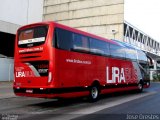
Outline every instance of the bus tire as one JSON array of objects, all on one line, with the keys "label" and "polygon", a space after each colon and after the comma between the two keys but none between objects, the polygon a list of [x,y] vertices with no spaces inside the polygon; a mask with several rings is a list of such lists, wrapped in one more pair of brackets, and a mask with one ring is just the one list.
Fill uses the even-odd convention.
[{"label": "bus tire", "polygon": [[138,84],[138,91],[139,93],[143,92],[143,82],[141,80]]},{"label": "bus tire", "polygon": [[99,90],[100,92],[99,87],[98,85],[93,85],[92,87],[91,85],[89,92],[90,92],[89,97],[90,102],[96,102],[99,98]]}]

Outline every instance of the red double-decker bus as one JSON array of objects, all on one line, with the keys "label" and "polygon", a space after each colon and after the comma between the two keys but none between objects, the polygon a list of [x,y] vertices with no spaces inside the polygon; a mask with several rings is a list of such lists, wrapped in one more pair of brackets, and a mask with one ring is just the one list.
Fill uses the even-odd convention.
[{"label": "red double-decker bus", "polygon": [[92,101],[97,100],[100,94],[108,93],[112,92],[130,90],[138,90],[140,93],[144,87],[149,87],[150,83],[149,79],[147,58],[144,52],[132,46],[125,43],[120,42],[99,37],[95,35],[88,33],[72,28],[53,22],[42,22],[24,26],[18,29],[16,37],[15,50],[15,63],[14,70],[15,78],[13,86],[14,93],[19,96],[25,96],[47,98],[63,98],[85,96],[89,96]]}]

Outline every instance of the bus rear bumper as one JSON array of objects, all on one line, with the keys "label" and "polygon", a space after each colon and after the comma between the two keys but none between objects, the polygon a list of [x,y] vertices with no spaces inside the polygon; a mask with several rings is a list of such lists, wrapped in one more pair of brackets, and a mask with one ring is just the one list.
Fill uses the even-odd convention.
[{"label": "bus rear bumper", "polygon": [[47,99],[52,98],[58,98],[60,97],[55,94],[36,94],[22,93],[15,93],[16,96],[21,96],[28,97],[41,98],[49,98]]},{"label": "bus rear bumper", "polygon": [[15,95],[20,96],[32,97],[41,98],[68,98],[72,96],[73,97],[78,97],[85,96],[89,95],[89,91],[73,91],[75,92],[71,91],[68,91],[66,92],[60,89],[56,88],[57,89],[53,88],[48,88],[44,89],[36,88],[22,88],[16,89],[18,88],[13,88]]},{"label": "bus rear bumper", "polygon": [[49,89],[45,89],[31,88],[13,88],[15,95],[20,96],[32,97],[43,98],[55,98],[59,96],[56,94],[51,93]]}]

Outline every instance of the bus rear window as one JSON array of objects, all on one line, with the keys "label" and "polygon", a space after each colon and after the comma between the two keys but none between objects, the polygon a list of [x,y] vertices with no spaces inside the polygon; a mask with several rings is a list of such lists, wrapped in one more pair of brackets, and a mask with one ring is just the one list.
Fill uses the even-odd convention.
[{"label": "bus rear window", "polygon": [[20,47],[24,47],[22,48],[27,47],[31,47],[40,45],[44,43],[47,35],[48,27],[49,26],[37,26],[39,27],[34,27],[22,30],[19,31],[18,36],[19,34],[18,39],[18,46]]}]

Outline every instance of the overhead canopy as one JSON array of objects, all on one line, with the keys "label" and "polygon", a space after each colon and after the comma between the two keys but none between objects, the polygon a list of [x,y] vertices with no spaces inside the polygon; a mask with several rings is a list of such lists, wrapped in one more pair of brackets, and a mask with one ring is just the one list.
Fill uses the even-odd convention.
[{"label": "overhead canopy", "polygon": [[3,58],[5,56],[9,57],[13,57],[14,55],[14,50],[15,36],[17,29],[21,26],[19,25],[3,21],[0,20],[0,55],[1,53],[0,58]]},{"label": "overhead canopy", "polygon": [[15,24],[3,21],[0,20],[0,31],[5,33],[16,34],[17,29],[21,26],[16,24]]},{"label": "overhead canopy", "polygon": [[146,51],[144,51],[147,55],[148,56],[155,60],[160,61],[160,56],[156,54]]}]

